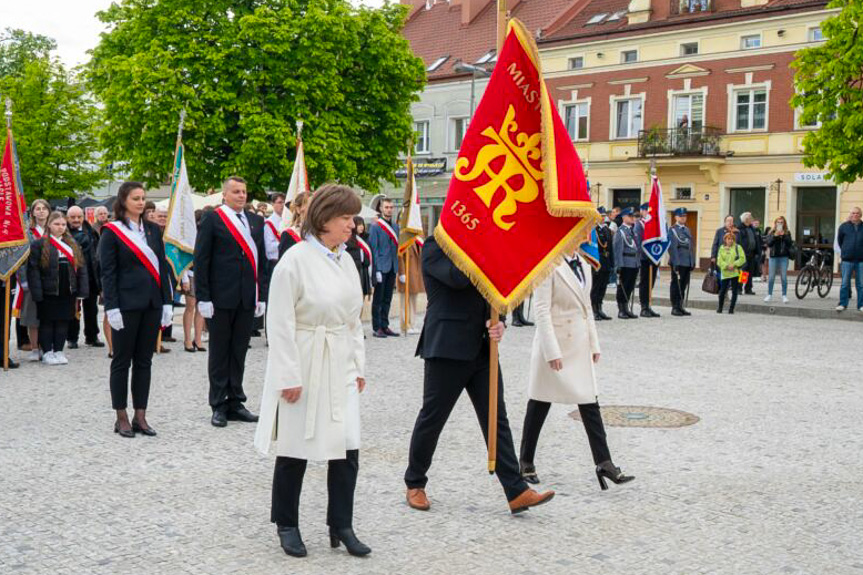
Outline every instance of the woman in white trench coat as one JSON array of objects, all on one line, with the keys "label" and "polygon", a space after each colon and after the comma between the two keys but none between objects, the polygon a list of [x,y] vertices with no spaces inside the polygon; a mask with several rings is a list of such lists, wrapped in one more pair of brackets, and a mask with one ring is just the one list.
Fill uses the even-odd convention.
[{"label": "woman in white trench coat", "polygon": [[530,483],[539,483],[534,464],[534,457],[541,429],[552,403],[577,404],[588,438],[601,488],[607,490],[606,477],[616,484],[630,481],[635,477],[625,475],[612,463],[598,401],[598,392],[594,364],[600,359],[600,348],[590,298],[592,280],[590,267],[577,253],[558,266],[549,278],[544,281],[534,294],[536,329],[532,350],[529,383],[529,399],[525,419],[520,454],[520,465],[523,478]]},{"label": "woman in white trench coat", "polygon": [[359,394],[364,388],[364,339],[360,317],[363,298],[355,264],[344,245],[354,227],[353,217],[362,209],[359,197],[348,187],[329,183],[315,192],[303,223],[303,240],[287,252],[274,269],[271,283],[267,322],[269,347],[265,383],[255,443],[260,452],[276,454],[272,500],[271,521],[276,523],[281,546],[288,555],[303,557],[307,553],[298,528],[299,502],[307,460],[328,461],[328,507],[327,518],[332,548],[344,543],[351,555],[366,556],[371,550],[357,539],[352,527],[353,503],[358,467],[358,451],[360,443]]}]

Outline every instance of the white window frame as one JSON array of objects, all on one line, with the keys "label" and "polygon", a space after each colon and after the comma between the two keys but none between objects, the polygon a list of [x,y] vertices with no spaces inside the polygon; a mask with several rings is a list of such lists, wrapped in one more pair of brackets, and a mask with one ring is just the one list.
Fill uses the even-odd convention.
[{"label": "white window frame", "polygon": [[613,95],[609,97],[610,103],[610,113],[611,115],[609,139],[617,141],[637,140],[639,133],[631,134],[628,137],[617,137],[617,115],[616,110],[618,101],[641,99],[642,122],[639,130],[644,130],[644,119],[646,108],[646,93],[636,93],[638,94],[620,95]]},{"label": "white window frame", "polygon": [[573,142],[586,142],[590,141],[590,120],[591,116],[590,112],[591,104],[591,98],[585,98],[566,101],[561,100],[558,104],[559,108],[559,113],[566,128],[566,111],[569,106],[573,106],[583,104],[587,104],[587,126],[586,128],[587,132],[586,137],[572,139]]},{"label": "white window frame", "polygon": [[[585,54],[577,54],[570,56],[567,60],[567,70],[579,70],[585,67]],[[580,58],[582,63],[581,67],[573,67],[572,64],[573,60],[577,59]]]},{"label": "white window frame", "polygon": [[607,11],[602,13],[594,14],[585,24],[585,26],[590,25],[597,25],[603,23],[610,14]]},{"label": "white window frame", "polygon": [[463,138],[466,133],[469,123],[469,116],[450,116],[448,119],[448,133],[447,135],[449,147],[449,151],[455,153],[460,150],[461,142],[456,145],[455,139],[457,131],[456,130],[456,122],[460,120],[464,121]]},{"label": "white window frame", "polygon": [[[703,100],[704,116],[702,120],[703,129],[707,127],[708,86],[703,87],[679,90],[668,90],[667,95],[668,100],[667,113],[667,125],[669,129],[677,127],[674,120],[675,115],[674,104],[675,97],[696,94],[702,94]],[[690,127],[691,125],[691,117],[690,120]]]},{"label": "white window frame", "polygon": [[[414,133],[421,133],[417,128],[419,124],[423,124],[426,126],[425,133],[425,138],[418,137],[416,143],[415,142],[414,154],[419,155],[427,155],[431,154],[431,120],[427,119],[420,119],[418,120],[414,120]],[[426,145],[424,149],[420,150],[420,143],[422,139]]]},{"label": "white window frame", "polygon": [[[728,134],[737,133],[745,134],[748,133],[764,133],[769,132],[770,99],[771,89],[771,80],[759,83],[739,85],[727,84],[727,98],[728,102],[726,131]],[[757,129],[743,130],[736,129],[736,93],[743,91],[754,91],[757,90],[765,90],[766,94],[765,121],[765,127]]]},{"label": "white window frame", "polygon": [[[640,60],[640,56],[638,48],[630,48],[628,49],[622,49],[620,52],[620,63],[625,64],[638,63]],[[625,54],[635,52],[635,60],[628,62],[625,59]]]},{"label": "white window frame", "polygon": [[800,108],[795,108],[794,113],[794,125],[795,131],[813,131],[819,129],[822,125],[822,121],[817,121],[814,125],[810,125],[806,126],[800,124],[800,118],[802,111]]},{"label": "white window frame", "polygon": [[[689,40],[687,41],[682,41],[678,43],[678,55],[681,57],[692,56],[701,54],[700,49],[700,40]],[[683,54],[683,45],[689,45],[693,44],[696,46],[696,50],[695,54]]]},{"label": "white window frame", "polygon": [[[763,40],[763,36],[761,32],[757,33],[751,33],[741,34],[739,37],[739,49],[748,51],[749,50],[755,50],[760,49],[764,47]],[[746,38],[750,38],[753,37],[758,37],[758,46],[752,47],[745,47],[744,43]]]},{"label": "white window frame", "polygon": [[[807,31],[807,38],[808,42],[822,42],[826,40],[821,29],[821,26],[812,26]],[[816,32],[820,33],[823,38],[820,39],[813,38]]]},{"label": "white window frame", "polygon": [[[695,184],[691,183],[685,183],[683,184],[673,184],[673,190],[672,201],[679,202],[696,202],[696,188]],[[691,194],[690,198],[680,198],[678,194],[678,188],[688,188]]]}]

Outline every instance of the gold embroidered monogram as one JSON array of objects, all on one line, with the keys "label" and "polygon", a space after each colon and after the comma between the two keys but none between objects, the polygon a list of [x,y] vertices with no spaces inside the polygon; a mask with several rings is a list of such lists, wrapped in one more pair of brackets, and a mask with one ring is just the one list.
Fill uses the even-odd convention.
[{"label": "gold embroidered monogram", "polygon": [[[491,208],[491,203],[498,189],[503,189],[506,195],[493,211],[493,222],[504,231],[511,229],[515,222],[503,220],[517,213],[518,203],[529,203],[535,201],[539,194],[539,183],[543,178],[543,165],[540,145],[541,137],[540,133],[530,135],[518,132],[518,125],[515,119],[515,108],[510,104],[500,129],[496,131],[490,125],[481,134],[495,142],[484,145],[478,153],[472,170],[468,171],[470,160],[464,156],[458,159],[454,173],[458,180],[469,182],[474,180],[484,173],[490,178],[488,182],[473,189],[487,207]],[[496,173],[490,164],[501,157],[505,158],[502,168]],[[515,142],[510,138],[515,135]]]}]

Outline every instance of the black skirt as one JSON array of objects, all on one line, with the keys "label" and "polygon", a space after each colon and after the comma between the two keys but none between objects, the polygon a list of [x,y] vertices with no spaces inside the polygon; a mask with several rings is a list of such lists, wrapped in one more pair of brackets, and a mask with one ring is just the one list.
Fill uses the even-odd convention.
[{"label": "black skirt", "polygon": [[71,321],[75,316],[75,299],[70,291],[70,267],[68,261],[61,258],[59,264],[59,295],[52,295],[44,294],[42,302],[37,303],[38,313],[38,317],[40,321]]}]

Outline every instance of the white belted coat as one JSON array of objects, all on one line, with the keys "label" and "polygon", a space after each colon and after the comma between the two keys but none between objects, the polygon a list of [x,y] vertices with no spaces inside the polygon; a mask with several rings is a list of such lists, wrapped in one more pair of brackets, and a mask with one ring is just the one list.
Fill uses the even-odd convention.
[{"label": "white belted coat", "polygon": [[[534,293],[533,305],[535,316],[536,329],[532,350],[529,383],[529,398],[545,402],[568,404],[593,403],[597,401],[598,391],[592,354],[601,353],[590,298],[592,279],[590,265],[582,259],[584,285],[580,284],[568,263],[561,263]],[[547,362],[562,359],[562,371],[553,371]]]},{"label": "white belted coat", "polygon": [[[356,379],[363,374],[365,357],[363,332],[360,317],[363,300],[357,269],[351,255],[342,253],[337,263],[312,241],[300,242],[285,254],[274,269],[270,287],[267,314],[268,356],[260,416],[255,437],[255,446],[260,452],[301,459],[322,461],[345,458],[347,450],[358,449],[360,444],[359,398]],[[302,386],[301,398],[291,405],[281,398],[282,390]]]}]

